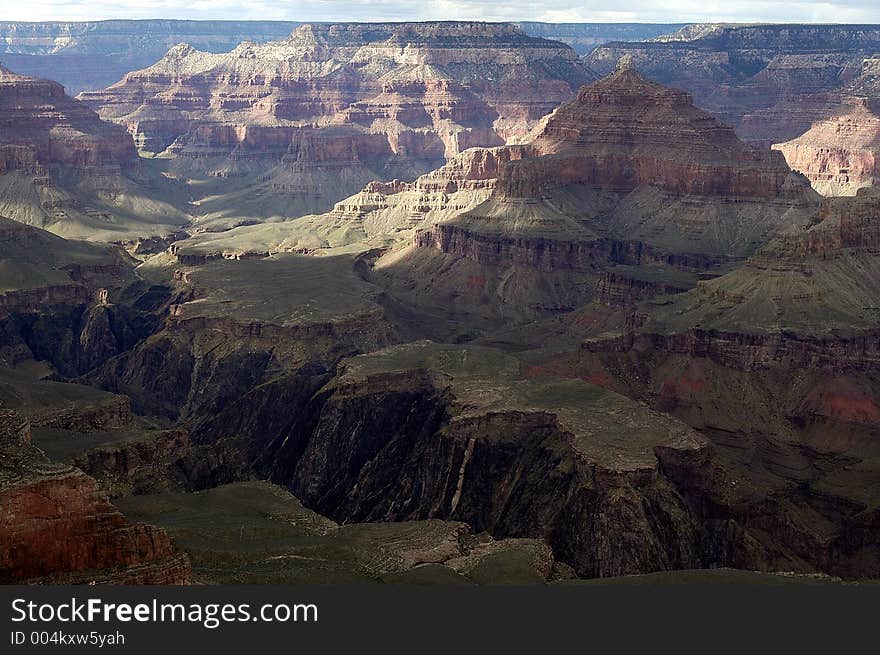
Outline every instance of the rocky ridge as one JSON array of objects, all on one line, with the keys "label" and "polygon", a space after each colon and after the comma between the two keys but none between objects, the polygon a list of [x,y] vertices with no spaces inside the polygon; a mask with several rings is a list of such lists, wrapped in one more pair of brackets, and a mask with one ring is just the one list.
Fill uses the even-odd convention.
[{"label": "rocky ridge", "polygon": [[133,229],[150,234],[170,231],[169,223],[186,223],[185,214],[170,205],[151,171],[141,166],[133,142],[123,129],[103,121],[85,105],[68,97],[59,83],[16,74],[0,66],[0,213],[21,222],[50,229],[66,236],[97,237],[101,240],[125,240]]},{"label": "rocky ridge", "polygon": [[[580,90],[577,99],[555,111],[517,157],[501,167],[492,195],[482,204],[416,231],[410,249],[395,249],[374,263],[373,271],[394,296],[436,305],[430,311],[435,315],[441,307],[503,320],[530,320],[550,312],[568,311],[591,300],[608,279],[601,277],[614,268],[617,283],[639,287],[637,295],[691,287],[699,277],[755,252],[783,228],[810,223],[818,205],[818,197],[808,186],[806,180],[789,169],[780,155],[750,148],[708,114],[693,107],[688,94],[656,85],[625,67],[612,75]],[[654,284],[649,275],[632,275],[627,266],[653,267]]]},{"label": "rocky ridge", "polygon": [[880,59],[866,59],[863,65],[862,74],[846,87],[841,109],[837,113],[815,123],[803,134],[792,140],[772,146],[782,152],[791,167],[807,176],[816,190],[826,196],[845,195],[854,195],[857,190],[866,186],[876,186],[880,177],[877,160],[880,149],[880,119],[877,114],[880,107]]},{"label": "rocky ridge", "polygon": [[683,89],[694,94],[696,104],[736,128],[738,135],[746,141],[765,147],[791,139],[806,131],[814,121],[826,119],[840,109],[840,90],[858,76],[865,58],[873,57],[880,48],[880,30],[870,25],[735,25],[711,24],[685,27],[679,33],[643,43],[610,43],[599,47],[586,57],[587,64],[599,73],[610,72],[622,56],[631,55],[637,70],[656,81]]},{"label": "rocky ridge", "polygon": [[50,462],[39,450],[30,444],[30,425],[11,410],[0,410],[0,495],[2,502],[0,533],[4,546],[0,554],[0,578],[9,583],[43,583],[60,584],[83,583],[118,584],[182,584],[188,582],[190,569],[187,557],[177,551],[164,531],[149,525],[130,523],[107,499],[93,480],[75,468]]},{"label": "rocky ridge", "polygon": [[[296,29],[288,39],[265,44],[244,43],[225,54],[204,53],[182,44],[171,49],[161,61],[142,71],[133,72],[108,89],[79,96],[104,118],[127,126],[141,150],[172,153],[179,176],[201,175],[256,178],[263,199],[241,198],[257,216],[294,216],[329,210],[334,202],[361,189],[369,180],[410,179],[435,168],[468,147],[498,145],[523,134],[592,75],[571,49],[557,42],[530,37],[509,24],[449,22],[445,23],[305,25]],[[220,211],[220,205],[206,201],[201,210],[207,219]],[[273,199],[282,191],[286,196],[283,204]]]},{"label": "rocky ridge", "polygon": [[[144,20],[134,21],[109,20],[96,22],[0,22],[0,59],[13,69],[31,75],[58,80],[73,95],[80,92],[102,89],[119,80],[128,72],[145,68],[159,60],[171,46],[186,42],[198,50],[212,53],[227,52],[243,41],[259,43],[284,39],[299,25],[295,22],[277,21]],[[643,40],[675,31],[682,25],[644,24],[612,24],[523,22],[516,24],[530,36],[560,41],[570,46],[580,55],[608,41]]]}]

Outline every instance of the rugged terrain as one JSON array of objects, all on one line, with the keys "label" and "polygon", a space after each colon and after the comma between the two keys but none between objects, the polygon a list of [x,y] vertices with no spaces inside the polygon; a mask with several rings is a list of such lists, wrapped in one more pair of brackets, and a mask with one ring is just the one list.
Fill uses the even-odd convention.
[{"label": "rugged terrain", "polygon": [[819,201],[804,179],[789,169],[780,155],[745,146],[732,131],[692,105],[688,94],[652,84],[627,67],[581,90],[577,98],[556,111],[519,156],[502,168],[490,198],[478,206],[415,232],[410,246],[394,248],[375,263],[373,274],[388,284],[389,294],[424,308],[427,317],[460,313],[466,322],[483,318],[499,326],[565,312],[603,296],[611,303],[616,295],[642,297],[691,288],[699,277],[710,276],[755,251],[781,229],[808,222]]},{"label": "rugged terrain", "polygon": [[[243,41],[262,43],[286,38],[300,23],[287,21],[257,21],[110,20],[95,22],[0,22],[0,62],[21,73],[57,80],[71,95],[104,88],[119,80],[128,72],[145,68],[159,60],[170,47],[184,42],[199,50],[212,53],[228,52]],[[585,54],[597,46],[610,41],[640,41],[673,32],[683,26],[639,23],[574,23],[560,24],[525,22],[518,24],[527,35],[564,42],[580,54]]]},{"label": "rugged terrain", "polygon": [[880,66],[880,60],[873,58],[864,60],[862,74],[846,87],[843,104],[839,112],[825,120],[815,122],[809,130],[793,140],[773,146],[784,154],[790,166],[806,175],[817,190],[824,195],[853,195],[860,187],[875,186],[880,178],[880,169],[877,162],[880,155]]},{"label": "rugged terrain", "polygon": [[103,121],[85,105],[68,97],[57,82],[15,74],[0,65],[0,215],[67,236],[112,241],[173,233],[187,220],[186,214],[172,204],[173,190],[156,170],[140,161],[130,136],[121,128]]},{"label": "rugged terrain", "polygon": [[[629,581],[695,579],[687,570],[720,568],[861,580],[880,577],[880,500],[877,247],[880,195],[870,187],[842,198],[822,198],[779,152],[746,143],[684,91],[647,80],[625,58],[611,75],[583,86],[548,116],[527,118],[531,97],[525,98],[514,135],[501,133],[515,116],[502,111],[488,126],[498,139],[470,148],[462,141],[405,179],[366,181],[350,195],[302,217],[236,226],[241,216],[200,215],[191,233],[116,246],[74,241],[10,220],[1,223],[0,405],[10,424],[2,461],[4,499],[45,479],[76,481],[77,516],[108,515],[110,540],[148,534],[153,548],[121,546],[125,558],[60,564],[52,571],[33,571],[3,550],[9,580],[267,582],[542,583],[649,574]],[[325,139],[344,134],[439,137],[436,124],[394,126],[345,122],[376,98],[364,69],[418,72],[453,69],[444,81],[492,105],[472,87],[463,52],[480,57],[501,38],[548,49],[514,29],[428,25],[418,28],[431,47],[411,51],[432,61],[400,63],[400,34],[381,24],[368,50],[348,55],[337,75],[369,92],[308,128]],[[241,139],[199,145],[194,127],[160,163],[168,176],[181,175],[183,165],[260,166],[278,152]],[[304,27],[285,44],[324,52],[357,27]],[[176,66],[195,75],[169,99],[177,113],[207,57],[180,47]],[[289,131],[272,113],[292,98],[270,89],[264,116],[287,152]],[[24,526],[22,544],[41,523],[42,508],[15,500],[23,510],[3,525]],[[256,72],[263,46],[248,45],[237,70]],[[245,177],[224,179],[252,200]],[[536,65],[535,53],[513,65],[520,72]],[[336,75],[309,74],[310,83],[329,84]],[[208,84],[216,112],[224,91]],[[697,29],[677,39],[710,38]],[[302,166],[291,179],[313,181]],[[272,87],[256,77],[251,90]],[[302,195],[279,194],[294,205]],[[726,571],[711,579],[740,579]]]},{"label": "rugged terrain", "polygon": [[263,44],[243,43],[228,53],[210,54],[186,45],[175,46],[154,66],[127,74],[120,82],[104,90],[79,95],[105,119],[127,126],[141,151],[174,156],[173,174],[202,181],[190,185],[197,197],[199,219],[207,226],[325,211],[372,180],[410,179],[433,169],[469,147],[498,145],[525,135],[541,117],[572,96],[579,85],[593,77],[571,49],[559,42],[530,37],[511,24],[453,23],[301,25],[285,40]]},{"label": "rugged terrain", "polygon": [[131,523],[108,500],[95,481],[74,467],[50,462],[31,442],[29,422],[12,410],[0,410],[0,541],[0,581],[7,583],[183,584],[189,580],[190,568],[187,557],[176,550],[164,531],[149,525]]},{"label": "rugged terrain", "polygon": [[860,74],[863,61],[880,51],[880,29],[875,25],[740,25],[709,24],[687,26],[677,33],[642,43],[611,43],[598,47],[584,59],[591,68],[600,73],[610,71],[622,56],[631,55],[637,70],[656,81],[687,90],[693,94],[697,105],[711,112],[736,129],[742,139],[765,147],[794,138],[808,130],[813,122],[827,119],[840,109],[840,90]]},{"label": "rugged terrain", "polygon": [[142,69],[156,62],[171,46],[185,42],[207,52],[224,52],[232,49],[242,41],[264,42],[286,37],[298,23],[279,21],[247,21],[109,20],[96,22],[0,22],[0,61],[18,72],[59,81],[71,95],[84,91],[103,88],[117,81],[129,71]]}]

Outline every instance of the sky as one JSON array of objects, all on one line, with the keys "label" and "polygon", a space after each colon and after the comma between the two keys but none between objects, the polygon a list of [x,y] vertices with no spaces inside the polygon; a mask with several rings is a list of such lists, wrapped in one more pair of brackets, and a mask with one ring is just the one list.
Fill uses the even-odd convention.
[{"label": "sky", "polygon": [[880,23],[880,0],[609,0],[603,3],[565,0],[545,0],[537,2],[512,0],[141,0],[0,0],[0,20],[41,21],[67,21],[121,18],[240,19],[312,21],[452,20],[531,20],[556,22],[764,22]]}]

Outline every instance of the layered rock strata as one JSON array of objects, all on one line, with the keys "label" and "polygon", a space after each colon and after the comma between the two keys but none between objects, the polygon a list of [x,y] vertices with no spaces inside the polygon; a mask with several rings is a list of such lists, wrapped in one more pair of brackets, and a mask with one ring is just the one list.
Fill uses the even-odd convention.
[{"label": "layered rock strata", "polygon": [[103,241],[122,240],[131,237],[131,229],[143,230],[148,235],[170,232],[169,225],[187,222],[184,213],[171,205],[160,180],[153,172],[141,166],[131,138],[122,128],[103,121],[85,105],[68,97],[57,82],[15,74],[0,66],[0,214],[24,223],[46,228],[67,236],[96,237]]},{"label": "layered rock strata", "polygon": [[[511,24],[449,23],[303,25],[286,40],[263,44],[243,43],[229,53],[213,55],[182,45],[171,49],[159,63],[131,74],[104,91],[81,95],[104,118],[126,126],[142,151],[172,153],[176,158],[174,169],[181,176],[201,175],[256,178],[264,200],[239,198],[258,216],[295,216],[329,210],[335,202],[359,190],[372,179],[412,179],[470,147],[500,145],[510,138],[525,135],[538,119],[571,96],[577,86],[593,77],[571,49],[557,42],[529,37]],[[222,216],[222,207],[208,200],[200,207],[207,219]],[[281,191],[288,195],[285,206],[273,200]]]},{"label": "layered rock strata", "polygon": [[0,578],[9,583],[183,584],[189,580],[190,569],[187,557],[177,551],[164,531],[149,525],[130,523],[107,499],[93,480],[77,469],[48,461],[39,450],[30,445],[30,427],[27,421],[9,410],[0,410],[0,499],[0,544]]},{"label": "layered rock strata", "polygon": [[530,320],[552,311],[569,311],[602,295],[608,269],[620,266],[642,267],[643,275],[628,275],[646,294],[689,289],[700,275],[710,275],[732,261],[751,255],[781,230],[811,222],[820,199],[803,178],[789,169],[780,154],[757,150],[739,141],[733,131],[692,105],[689,94],[649,82],[625,65],[613,75],[581,89],[576,100],[557,109],[499,172],[492,194],[483,204],[416,231],[410,249],[395,249],[375,262],[374,273],[396,298],[424,305],[435,302],[429,311],[439,314],[441,306],[471,316],[493,316],[498,320]]},{"label": "layered rock strata", "polygon": [[791,167],[805,175],[817,191],[827,196],[854,195],[857,190],[866,186],[876,186],[880,181],[880,117],[877,112],[880,107],[880,99],[853,98],[844,112],[813,124],[811,128],[799,137],[772,147],[782,152]]},{"label": "layered rock strata", "polygon": [[814,121],[826,119],[839,109],[841,89],[858,76],[864,59],[875,55],[880,47],[880,32],[873,26],[817,25],[738,25],[709,24],[686,27],[676,34],[641,43],[611,43],[598,47],[586,57],[587,64],[599,73],[609,72],[623,55],[631,56],[637,69],[652,79],[693,93],[697,104],[736,128],[742,139],[764,147],[793,138],[806,131]]}]

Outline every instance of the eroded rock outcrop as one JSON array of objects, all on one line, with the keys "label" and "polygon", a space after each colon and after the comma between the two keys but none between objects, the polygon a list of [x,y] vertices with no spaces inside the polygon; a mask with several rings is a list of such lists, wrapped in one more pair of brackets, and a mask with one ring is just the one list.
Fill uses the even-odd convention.
[{"label": "eroded rock outcrop", "polygon": [[171,247],[171,252],[182,265],[194,266],[217,259],[240,259],[254,257],[265,257],[278,252],[314,253],[357,244],[366,249],[385,246],[416,230],[473,208],[488,198],[495,186],[499,172],[505,163],[523,157],[524,149],[519,147],[471,148],[455,156],[445,165],[410,182],[395,179],[389,182],[372,181],[360,192],[337,203],[329,213],[278,223],[242,226],[220,233],[202,232],[176,242]]},{"label": "eroded rock outcrop", "polygon": [[804,174],[816,190],[826,196],[853,195],[859,189],[866,186],[876,186],[880,181],[880,117],[877,112],[880,107],[880,100],[864,98],[853,98],[844,112],[813,124],[807,132],[791,141],[774,145],[774,149],[781,151],[792,168]]},{"label": "eroded rock outcrop", "polygon": [[138,308],[139,298],[146,299],[156,293],[161,300],[162,291],[141,285],[133,271],[135,262],[119,247],[61,238],[43,230],[0,217],[0,255],[3,261],[0,301],[0,362],[14,366],[30,359],[47,360],[62,374],[70,376],[90,370],[111,356],[118,354],[149,334],[156,326],[156,317],[145,307]]},{"label": "eroded rock outcrop", "polygon": [[133,144],[119,127],[102,121],[85,105],[69,98],[57,82],[16,74],[0,66],[0,125],[5,141],[10,140],[10,145],[29,146],[37,159],[46,163],[70,164],[76,166],[120,166],[132,164],[136,157]]},{"label": "eroded rock outcrop", "polygon": [[177,551],[164,531],[149,525],[130,523],[97,487],[96,482],[75,468],[50,462],[39,450],[30,445],[30,425],[11,410],[0,410],[0,556],[0,579],[8,583],[184,584],[189,580],[190,569],[187,557]]},{"label": "eroded rock outcrop", "polygon": [[491,197],[476,207],[417,231],[409,250],[395,249],[376,261],[372,271],[395,297],[426,306],[433,315],[445,310],[502,321],[528,321],[549,312],[569,311],[602,295],[608,269],[618,266],[641,266],[642,275],[628,273],[630,281],[638,279],[642,294],[686,289],[727,262],[751,255],[783,228],[810,223],[820,199],[803,177],[789,170],[780,154],[752,149],[707,113],[694,107],[688,94],[649,82],[624,64],[615,74],[579,90],[577,99],[559,108],[537,129],[531,142],[516,148],[519,155],[501,167]]},{"label": "eroded rock outcrop", "polygon": [[[452,22],[430,23],[303,25],[287,39],[265,44],[243,43],[227,54],[209,54],[180,44],[152,67],[131,73],[105,91],[81,95],[102,117],[127,126],[142,150],[174,153],[181,176],[197,171],[223,177],[257,175],[264,200],[243,198],[258,215],[296,216],[329,210],[336,201],[360,190],[370,179],[412,179],[470,147],[499,145],[512,137],[524,135],[539,118],[570,97],[576,87],[593,77],[571,49],[557,42],[530,37],[508,24]],[[206,219],[222,217],[222,206],[208,201],[200,207]],[[271,200],[280,192],[287,194],[285,206]]]},{"label": "eroded rock outcrop", "polygon": [[[620,397],[580,382],[539,384],[517,379],[517,360],[488,349],[441,346],[423,342],[402,346],[347,360],[341,374],[310,399],[295,421],[277,436],[274,454],[261,465],[271,479],[286,486],[309,507],[340,521],[391,521],[439,518],[459,520],[496,537],[546,537],[557,557],[570,564],[582,575],[599,576],[697,566],[701,557],[693,520],[677,495],[658,472],[656,449],[661,444],[673,449],[698,450],[705,445],[696,434]],[[232,430],[247,438],[251,430],[216,420],[206,433],[216,438]],[[611,428],[625,420],[626,430]]]},{"label": "eroded rock outcrop", "polygon": [[376,301],[380,289],[360,279],[355,272],[356,259],[350,255],[321,258],[285,253],[262,259],[212,261],[193,269],[178,269],[177,302],[170,307],[164,326],[135,347],[111,359],[86,377],[90,382],[109,390],[130,395],[138,412],[201,420],[236,402],[253,387],[304,368],[318,378],[343,357],[380,348],[396,341],[395,330]]},{"label": "eroded rock outcrop", "polygon": [[740,25],[708,24],[685,27],[678,33],[643,43],[611,43],[598,47],[586,57],[587,64],[599,73],[610,72],[622,56],[631,55],[637,70],[656,81],[683,89],[693,94],[697,105],[711,112],[736,129],[742,139],[764,147],[793,138],[806,131],[813,122],[825,119],[837,112],[840,105],[840,90],[858,76],[864,59],[875,55],[880,47],[880,32],[874,27],[838,25]]},{"label": "eroded rock outcrop", "polygon": [[10,67],[21,72],[58,81],[72,94],[85,90],[101,89],[118,80],[129,71],[141,69],[155,62],[174,44],[185,42],[208,52],[223,52],[232,49],[242,41],[264,42],[286,37],[297,24],[293,22],[271,21],[104,20],[76,22],[58,21],[24,22],[0,22],[0,39],[3,43],[0,58]]},{"label": "eroded rock outcrop", "polygon": [[96,237],[103,241],[125,240],[134,226],[150,235],[170,232],[169,225],[186,223],[185,215],[166,200],[168,194],[155,190],[161,183],[158,176],[140,164],[131,137],[120,127],[103,121],[86,105],[67,96],[62,86],[56,82],[16,74],[0,66],[0,213],[21,222],[50,229],[65,236]]}]

